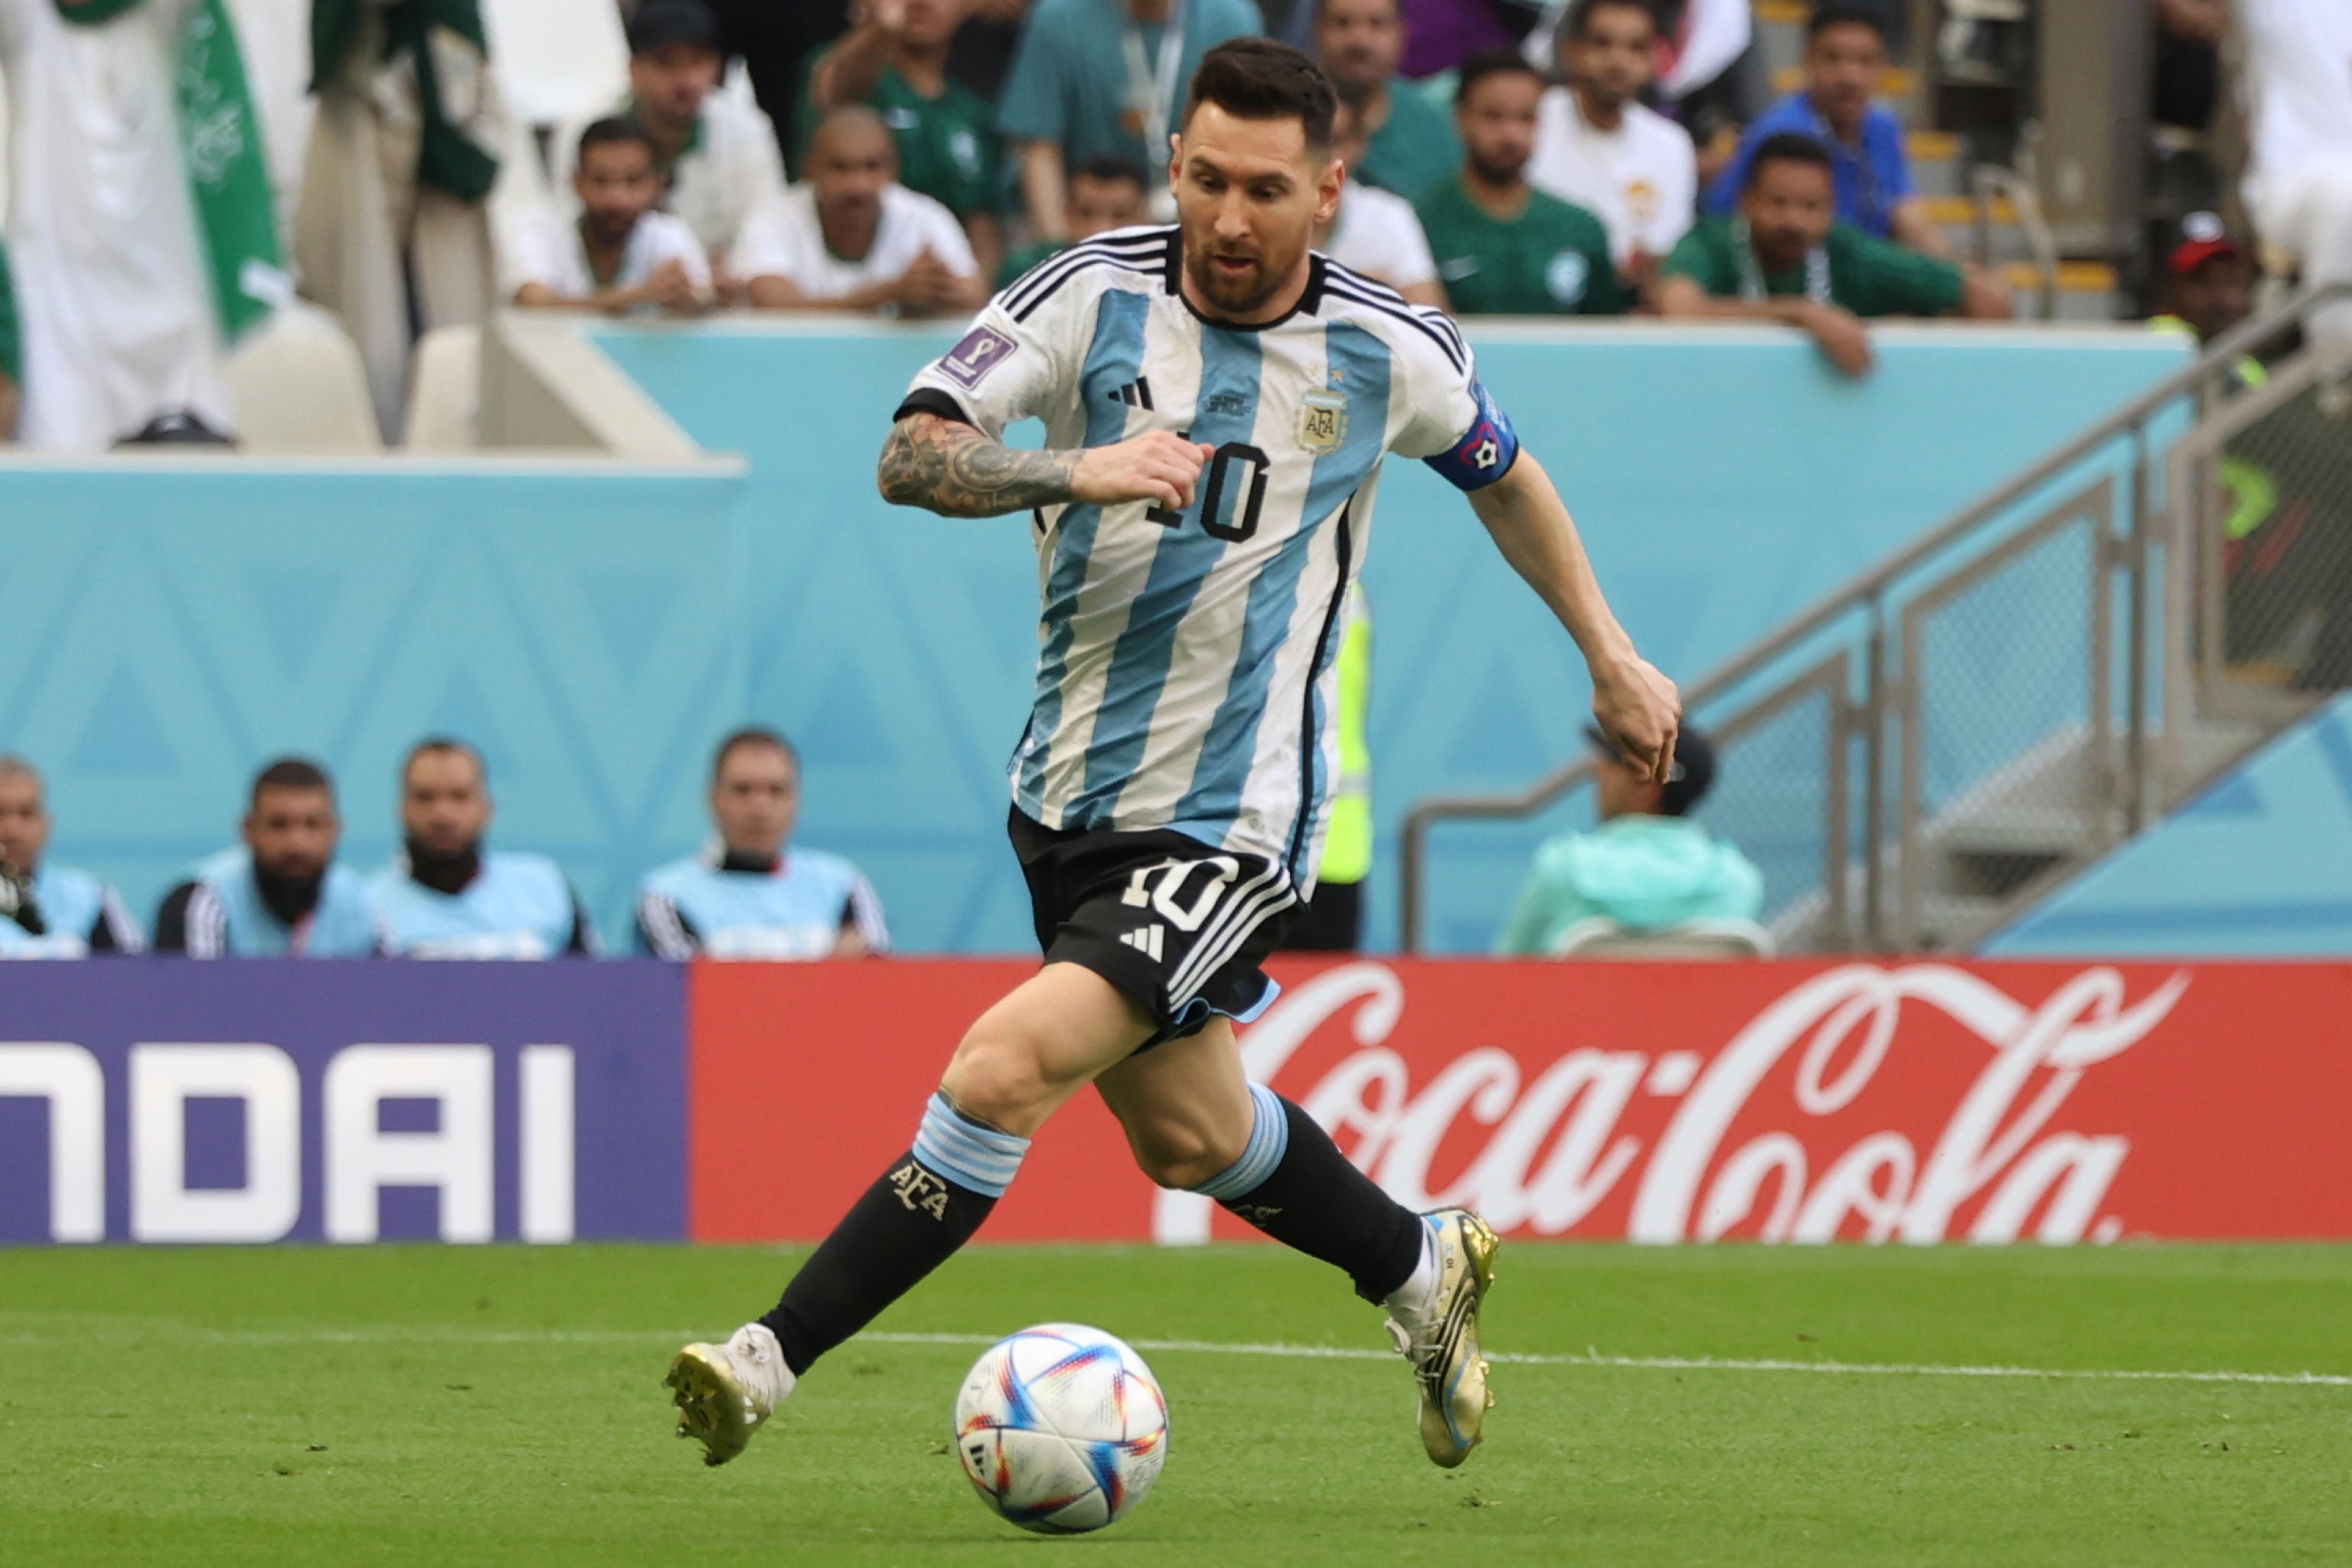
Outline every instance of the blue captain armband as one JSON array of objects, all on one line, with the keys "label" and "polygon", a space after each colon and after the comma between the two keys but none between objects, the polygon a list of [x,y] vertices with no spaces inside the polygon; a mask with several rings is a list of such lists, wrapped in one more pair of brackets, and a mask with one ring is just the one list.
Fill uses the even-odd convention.
[{"label": "blue captain armband", "polygon": [[1467,431],[1449,449],[1423,460],[1454,487],[1466,492],[1478,490],[1502,479],[1511,469],[1519,452],[1519,442],[1510,421],[1480,381],[1473,380],[1470,389],[1476,411]]}]

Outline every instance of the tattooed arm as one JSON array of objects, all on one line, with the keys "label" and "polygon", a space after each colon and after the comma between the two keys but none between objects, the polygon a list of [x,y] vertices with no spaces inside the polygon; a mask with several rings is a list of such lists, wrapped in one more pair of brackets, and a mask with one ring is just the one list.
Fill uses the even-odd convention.
[{"label": "tattooed arm", "polygon": [[1081,449],[1020,450],[1008,447],[969,425],[920,410],[897,421],[881,454],[877,476],[881,495],[894,504],[918,506],[950,517],[988,517],[1075,500],[1102,504],[1145,500],[1177,509],[1190,504],[1200,470],[1213,448],[1158,430],[1111,446]]}]

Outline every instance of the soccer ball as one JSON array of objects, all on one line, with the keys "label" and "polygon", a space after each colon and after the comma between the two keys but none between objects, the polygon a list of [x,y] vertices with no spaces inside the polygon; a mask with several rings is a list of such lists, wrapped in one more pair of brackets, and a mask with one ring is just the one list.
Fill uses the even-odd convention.
[{"label": "soccer ball", "polygon": [[1102,1331],[1076,1324],[1052,1323],[1028,1328],[998,1342],[981,1356],[963,1383],[955,1409],[955,1445],[964,1470],[983,1500],[1007,1521],[1039,1533],[1078,1533],[1097,1530],[1118,1520],[1148,1493],[1161,1469],[1169,1442],[1165,1399],[1150,1371],[1130,1347]]}]

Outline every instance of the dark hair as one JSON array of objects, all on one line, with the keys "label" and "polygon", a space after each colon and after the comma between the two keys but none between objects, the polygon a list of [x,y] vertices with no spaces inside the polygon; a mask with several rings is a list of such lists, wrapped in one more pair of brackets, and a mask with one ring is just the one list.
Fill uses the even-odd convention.
[{"label": "dark hair", "polygon": [[685,44],[712,52],[722,52],[721,34],[715,16],[703,0],[646,0],[626,25],[625,35],[632,56],[650,55],[675,44]]},{"label": "dark hair", "polygon": [[1830,152],[1816,138],[1798,132],[1782,132],[1767,137],[1752,153],[1742,182],[1742,191],[1754,188],[1764,166],[1769,162],[1802,163],[1818,167],[1833,177],[1834,166]]},{"label": "dark hair", "polygon": [[1238,118],[1255,121],[1294,119],[1301,121],[1307,147],[1327,151],[1331,144],[1338,100],[1328,79],[1311,58],[1295,47],[1262,37],[1240,37],[1218,45],[1204,55],[1192,82],[1182,119],[1187,125],[1202,104],[1212,103]]},{"label": "dark hair", "polygon": [[415,762],[428,754],[460,754],[471,760],[476,768],[478,779],[486,787],[488,783],[487,763],[478,749],[464,741],[446,735],[433,735],[420,741],[410,749],[403,762],[401,776],[404,786],[408,773]]},{"label": "dark hair", "polygon": [[1103,154],[1090,158],[1071,172],[1073,178],[1081,177],[1100,181],[1129,182],[1141,187],[1146,184],[1143,173],[1126,159],[1112,154]]},{"label": "dark hair", "polygon": [[660,151],[649,132],[635,120],[617,116],[599,119],[588,125],[580,135],[577,149],[578,161],[584,163],[589,149],[595,146],[629,144],[642,147],[657,165],[660,161]]},{"label": "dark hair", "polygon": [[751,747],[761,747],[780,751],[798,767],[799,755],[795,747],[781,732],[764,726],[752,725],[741,728],[730,733],[720,742],[713,756],[711,774],[714,784],[730,756],[737,751]]},{"label": "dark hair", "polygon": [[1598,10],[1612,6],[1640,11],[1649,19],[1654,35],[1659,30],[1657,17],[1646,0],[1575,0],[1562,23],[1557,35],[1559,38],[1582,37],[1586,33],[1590,18]]},{"label": "dark hair", "polygon": [[332,798],[333,789],[330,777],[321,766],[306,759],[295,757],[284,757],[272,762],[256,775],[252,783],[249,807],[257,810],[264,792],[272,791],[325,792]]},{"label": "dark hair", "polygon": [[1809,45],[1829,28],[1843,26],[1859,26],[1870,28],[1884,46],[1891,42],[1885,17],[1873,7],[1855,4],[1826,3],[1816,5],[1807,23],[1806,35]]},{"label": "dark hair", "polygon": [[1457,109],[1465,104],[1475,86],[1485,79],[1507,73],[1523,74],[1542,82],[1544,74],[1527,60],[1515,46],[1496,46],[1474,52],[1461,62],[1454,101]]}]

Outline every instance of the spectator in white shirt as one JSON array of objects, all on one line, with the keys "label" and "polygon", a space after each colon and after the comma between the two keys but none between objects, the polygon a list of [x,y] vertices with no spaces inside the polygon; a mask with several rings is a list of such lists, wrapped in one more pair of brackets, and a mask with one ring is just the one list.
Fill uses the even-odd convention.
[{"label": "spectator in white shirt", "polygon": [[1633,285],[1644,286],[1694,221],[1696,183],[1695,149],[1683,129],[1638,101],[1654,79],[1658,29],[1643,0],[1578,0],[1558,34],[1559,69],[1569,85],[1549,90],[1539,107],[1535,152],[1526,172],[1531,184],[1598,216],[1608,232],[1613,261]]},{"label": "spectator in white shirt", "polygon": [[[647,0],[628,25],[630,94],[612,113],[634,120],[649,132],[668,184],[661,206],[688,224],[706,254],[721,296],[732,300],[740,290],[740,272],[730,262],[743,226],[751,215],[782,195],[787,183],[773,128],[765,116],[717,92],[724,65],[718,26],[704,0]],[[556,146],[558,192],[569,183],[575,159],[577,130],[565,132]]]},{"label": "spectator in white shirt", "polygon": [[819,123],[809,143],[805,180],[751,220],[741,241],[740,261],[753,306],[769,309],[868,311],[904,316],[952,315],[976,310],[986,300],[986,286],[963,229],[945,205],[898,184],[896,144],[885,121],[869,107],[852,105],[835,110]]},{"label": "spectator in white shirt", "polygon": [[[2240,0],[2237,15],[2243,39],[2243,89],[2248,100],[2250,154],[2244,186],[2248,206],[2263,238],[2299,257],[2305,282],[2315,287],[2352,281],[2352,0]],[[2352,300],[2322,310],[2312,322],[2315,337],[2352,343]]]},{"label": "spectator in white shirt", "polygon": [[655,209],[664,186],[651,134],[632,120],[609,119],[591,124],[579,139],[572,183],[581,208],[575,219],[545,210],[516,238],[508,259],[508,298],[524,308],[603,310],[614,314],[650,313],[692,314],[708,306],[713,294],[710,271],[700,244],[684,220]]},{"label": "spectator in white shirt", "polygon": [[1445,309],[1447,301],[1424,231],[1410,201],[1387,190],[1358,183],[1354,174],[1368,147],[1361,110],[1343,102],[1335,118],[1333,153],[1349,172],[1333,221],[1318,230],[1314,246],[1340,265],[1389,286],[1412,303]]}]

